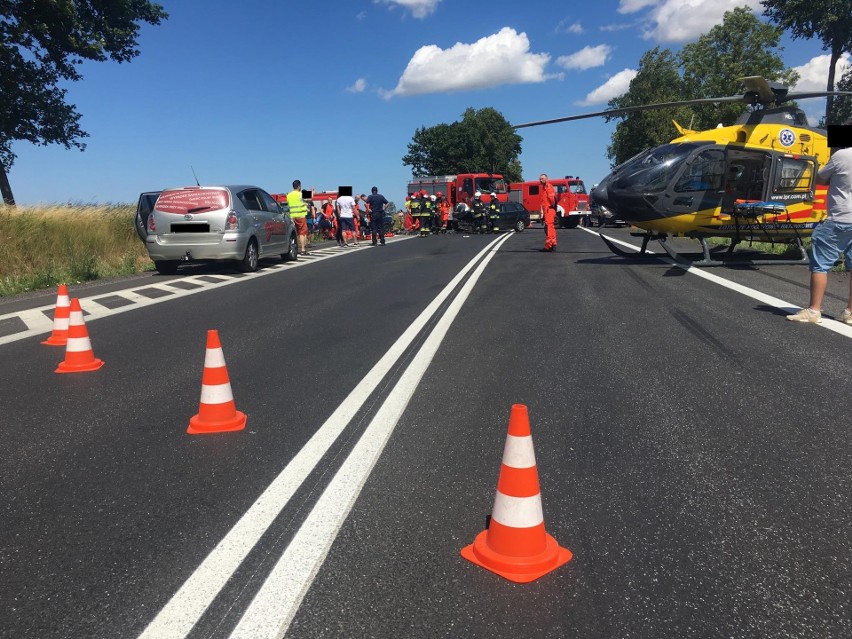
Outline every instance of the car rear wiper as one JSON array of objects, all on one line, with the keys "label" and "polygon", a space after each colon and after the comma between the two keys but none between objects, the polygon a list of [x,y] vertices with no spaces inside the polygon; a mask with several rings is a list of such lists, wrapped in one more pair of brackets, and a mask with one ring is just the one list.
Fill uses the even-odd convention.
[{"label": "car rear wiper", "polygon": [[194,213],[199,212],[204,210],[208,210],[212,208],[211,206],[201,206],[203,207],[198,207],[190,209],[187,210],[187,213]]}]

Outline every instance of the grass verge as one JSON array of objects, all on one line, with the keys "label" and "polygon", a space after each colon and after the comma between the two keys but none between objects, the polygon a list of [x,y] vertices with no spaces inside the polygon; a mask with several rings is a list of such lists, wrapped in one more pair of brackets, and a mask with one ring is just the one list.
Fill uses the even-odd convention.
[{"label": "grass verge", "polygon": [[72,284],[144,271],[153,267],[144,246],[136,236],[134,225],[135,206],[130,204],[100,205],[68,205],[21,207],[0,206],[0,296],[8,296],[34,290],[54,287],[61,283]]}]

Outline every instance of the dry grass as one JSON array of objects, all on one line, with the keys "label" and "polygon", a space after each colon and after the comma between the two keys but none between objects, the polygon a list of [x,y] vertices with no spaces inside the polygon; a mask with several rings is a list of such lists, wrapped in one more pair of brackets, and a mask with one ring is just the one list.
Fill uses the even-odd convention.
[{"label": "dry grass", "polygon": [[0,296],[12,295],[31,290],[53,287],[61,283],[69,284],[142,271],[152,266],[144,246],[137,238],[133,223],[135,205],[122,204],[118,205],[61,205],[30,207],[16,207],[0,206]]}]

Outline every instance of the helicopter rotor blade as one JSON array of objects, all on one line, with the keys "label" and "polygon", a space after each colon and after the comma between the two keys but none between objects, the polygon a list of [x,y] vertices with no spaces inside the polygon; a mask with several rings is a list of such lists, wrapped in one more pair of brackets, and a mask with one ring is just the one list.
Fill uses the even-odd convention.
[{"label": "helicopter rotor blade", "polygon": [[808,92],[788,93],[784,101],[788,101],[802,99],[807,99],[830,96],[852,96],[852,91],[822,91],[818,92]]},{"label": "helicopter rotor blade", "polygon": [[[745,83],[746,93],[734,96],[704,98],[680,101],[633,106],[538,121],[514,125],[514,129],[571,121],[595,117],[617,117],[631,113],[692,105],[743,102],[754,106],[759,104],[765,106],[776,103],[781,103],[794,100],[833,96],[852,96],[852,91],[838,91],[800,92],[779,94],[774,92],[764,80],[764,86]],[[741,80],[750,80],[753,78],[744,78]]]},{"label": "helicopter rotor blade", "polygon": [[616,117],[635,112],[650,110],[670,108],[687,105],[692,105],[716,103],[750,102],[750,96],[739,95],[723,97],[707,98],[643,105],[639,105],[583,114],[519,124],[512,127],[516,129],[596,117]]}]

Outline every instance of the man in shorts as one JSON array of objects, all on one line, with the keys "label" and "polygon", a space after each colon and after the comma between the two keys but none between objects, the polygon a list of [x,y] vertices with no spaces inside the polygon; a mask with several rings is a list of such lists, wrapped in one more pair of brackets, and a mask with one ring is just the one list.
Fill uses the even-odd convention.
[{"label": "man in shorts", "polygon": [[354,216],[358,208],[354,198],[349,195],[339,196],[336,202],[336,206],[338,213],[342,243],[343,246],[349,246],[349,238],[352,237],[352,244],[357,246],[357,239],[354,221]]},{"label": "man in shorts", "polygon": [[[800,322],[821,323],[822,301],[828,284],[828,273],[842,254],[844,256],[846,272],[852,271],[852,147],[835,148],[830,160],[818,171],[816,183],[828,185],[827,210],[827,218],[814,231],[811,238],[810,271],[810,306],[792,315],[787,315],[788,320]],[[852,325],[852,277],[850,277],[850,286],[847,304],[839,319],[847,325]],[[852,126],[852,119],[843,124]]]},{"label": "man in shorts", "polygon": [[287,202],[289,209],[289,214],[293,222],[296,229],[299,253],[301,255],[307,255],[308,226],[306,218],[308,210],[306,203],[302,200],[301,183],[299,179],[292,182],[293,190],[287,194]]}]

